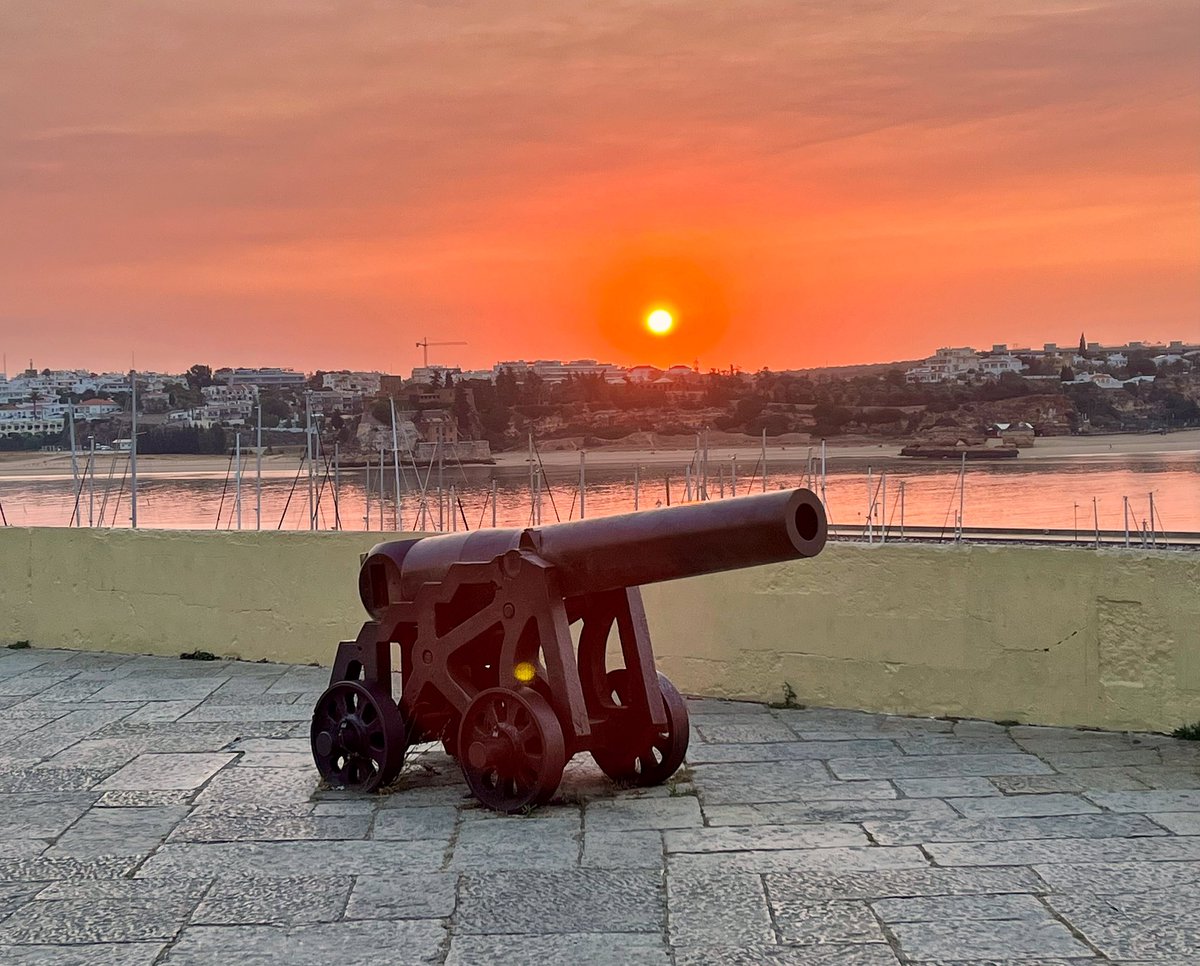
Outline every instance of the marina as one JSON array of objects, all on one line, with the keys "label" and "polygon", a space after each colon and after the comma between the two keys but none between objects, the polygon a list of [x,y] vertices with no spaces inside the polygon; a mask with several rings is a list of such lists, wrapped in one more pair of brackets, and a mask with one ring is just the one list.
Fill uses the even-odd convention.
[{"label": "marina", "polygon": [[[306,456],[257,458],[253,447],[238,445],[222,471],[189,467],[187,461],[143,462],[138,485],[138,527],[173,529],[455,530],[554,522],[804,485],[823,496],[836,536],[870,540],[927,537],[941,539],[1014,531],[1012,538],[1094,543],[1097,533],[1123,536],[1127,526],[1136,544],[1143,534],[1200,533],[1200,455],[1194,452],[1098,455],[979,464],[829,456],[822,475],[819,449],[801,459],[769,456],[765,478],[760,460],[710,449],[706,463],[681,452],[676,460],[614,462],[603,454],[589,454],[574,466],[548,458],[498,466],[398,462],[387,451],[362,468],[341,465],[338,453],[310,461]],[[127,453],[79,454],[77,480],[62,472],[0,475],[1,525],[129,527],[132,523],[131,461]]]}]

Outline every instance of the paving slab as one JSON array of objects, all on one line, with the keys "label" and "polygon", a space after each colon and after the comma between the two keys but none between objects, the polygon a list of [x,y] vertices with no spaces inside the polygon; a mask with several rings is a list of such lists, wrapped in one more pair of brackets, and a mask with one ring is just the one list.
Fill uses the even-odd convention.
[{"label": "paving slab", "polygon": [[709,872],[723,869],[732,872],[744,871],[764,874],[800,870],[835,871],[883,870],[927,867],[929,863],[923,852],[914,847],[867,846],[800,849],[758,850],[734,852],[678,853],[668,855],[668,872]]},{"label": "paving slab", "polygon": [[705,805],[703,811],[707,824],[712,827],[728,826],[830,823],[861,823],[869,821],[887,821],[953,819],[959,815],[941,800],[929,798],[916,799],[868,799],[853,801],[778,802],[736,805]]},{"label": "paving slab", "polygon": [[589,831],[583,834],[583,849],[580,864],[585,867],[606,868],[661,869],[665,863],[662,833],[656,830]]},{"label": "paving slab", "polygon": [[198,788],[236,757],[232,754],[224,753],[149,753],[140,755],[99,784],[102,790],[188,790]]},{"label": "paving slab", "polygon": [[865,902],[846,901],[826,902],[795,901],[771,894],[770,903],[779,936],[784,943],[806,945],[885,943],[886,938],[878,920]]},{"label": "paving slab", "polygon": [[781,740],[769,742],[747,743],[725,743],[697,744],[690,747],[687,758],[690,763],[766,762],[782,761],[819,760],[847,756],[861,757],[896,756],[899,752],[895,744],[888,740],[851,740],[842,742]]},{"label": "paving slab", "polygon": [[842,779],[962,777],[1023,774],[1051,774],[1050,766],[1035,756],[1026,754],[963,754],[959,755],[936,755],[887,758],[837,758],[829,761],[829,767],[835,776]]},{"label": "paving slab", "polygon": [[447,966],[477,966],[482,963],[491,966],[577,966],[584,963],[594,966],[672,966],[671,950],[660,937],[625,933],[575,933],[571,934],[522,936],[518,943],[504,936],[458,935],[452,939],[446,962]]},{"label": "paving slab", "polygon": [[960,777],[956,778],[931,778],[895,779],[895,785],[902,794],[910,798],[949,798],[998,796],[1000,792],[996,784],[987,778],[979,777]]},{"label": "paving slab", "polygon": [[1087,797],[1093,802],[1103,808],[1117,812],[1140,812],[1145,813],[1191,811],[1200,812],[1200,790],[1153,790],[1147,791],[1113,792],[1086,792]]},{"label": "paving slab", "polygon": [[345,918],[383,920],[449,918],[454,912],[457,900],[456,894],[458,875],[451,873],[420,873],[401,872],[387,875],[356,875],[345,913]]},{"label": "paving slab", "polygon": [[375,818],[371,837],[377,839],[437,839],[448,841],[459,820],[459,810],[452,806],[427,806],[381,810]]},{"label": "paving slab", "polygon": [[1174,891],[1200,883],[1200,860],[1178,861],[1145,861],[1036,864],[1032,869],[1054,892],[1065,893],[1108,895],[1124,894],[1137,891],[1145,892]]},{"label": "paving slab", "polygon": [[584,821],[586,830],[611,831],[686,828],[703,826],[703,818],[698,799],[692,796],[682,796],[673,798],[604,800],[589,803],[586,808]]},{"label": "paving slab", "polygon": [[352,922],[324,923],[283,928],[279,926],[188,926],[162,962],[174,966],[211,966],[214,962],[242,966],[328,966],[331,962],[343,966],[375,966],[379,963],[395,961],[399,953],[407,964],[439,963],[446,938],[446,927],[436,919],[388,922]]},{"label": "paving slab", "polygon": [[1142,815],[1097,814],[989,819],[958,819],[931,821],[865,822],[865,827],[875,842],[886,845],[957,842],[994,842],[1043,839],[1069,839],[1153,836],[1164,834],[1163,827]]},{"label": "paving slab", "polygon": [[968,921],[904,922],[890,925],[903,954],[915,962],[954,960],[1020,960],[1062,958],[1092,958],[1093,951],[1077,939],[1065,925],[1053,919],[1046,913],[1039,919]]},{"label": "paving slab", "polygon": [[212,885],[191,917],[191,922],[198,925],[295,924],[338,921],[343,915],[353,880],[347,875],[314,877],[263,879],[219,879]]},{"label": "paving slab", "polygon": [[759,825],[690,829],[669,829],[663,832],[666,853],[741,852],[755,850],[793,849],[816,849],[837,846],[866,846],[871,843],[860,825],[823,823],[803,825]]},{"label": "paving slab", "polygon": [[513,816],[497,821],[464,822],[453,843],[453,853],[447,868],[464,872],[477,872],[508,869],[569,869],[579,866],[581,847],[581,831],[578,825],[555,820]]},{"label": "paving slab", "polygon": [[1005,796],[985,798],[946,798],[947,803],[965,817],[977,819],[1046,816],[1057,816],[1098,813],[1100,808],[1079,796],[1067,794],[1015,794]]},{"label": "paving slab", "polygon": [[770,944],[776,942],[776,934],[761,875],[721,871],[707,874],[672,874],[667,878],[668,933],[672,946],[709,945],[726,943],[743,945]]},{"label": "paving slab", "polygon": [[27,792],[0,794],[0,841],[24,838],[56,838],[94,806],[99,796],[91,792]]},{"label": "paving slab", "polygon": [[734,719],[730,716],[718,716],[711,719],[699,719],[693,723],[693,728],[703,742],[718,743],[777,743],[794,741],[797,736],[783,721],[774,716],[758,714],[748,719]]},{"label": "paving slab", "polygon": [[187,813],[186,805],[140,808],[95,808],[86,813],[63,834],[45,855],[52,858],[65,857],[85,859],[119,855],[147,855],[161,844]]},{"label": "paving slab", "polygon": [[159,958],[167,945],[161,942],[122,942],[104,944],[0,946],[0,962],[18,963],[22,966],[106,966],[150,966],[159,962]]},{"label": "paving slab", "polygon": [[1134,861],[1167,861],[1200,860],[1200,837],[1165,836],[1140,838],[1050,839],[1034,841],[978,842],[925,845],[925,849],[938,864],[949,866],[967,865],[998,866],[1080,862],[1104,863]]},{"label": "paving slab", "polygon": [[736,946],[725,944],[706,946],[680,947],[675,950],[675,966],[712,966],[717,963],[723,966],[898,966],[899,961],[888,945],[880,943],[867,944],[812,946],[776,945]]},{"label": "paving slab", "polygon": [[837,872],[822,871],[769,874],[764,878],[773,903],[777,898],[811,902],[929,896],[990,895],[1017,893],[1039,894],[1049,891],[1043,879],[1026,868],[949,869],[942,868]]},{"label": "paving slab", "polygon": [[871,903],[871,908],[884,922],[943,922],[1029,919],[1034,920],[1046,917],[1046,908],[1038,898],[1029,894],[985,895],[924,897],[880,899]]},{"label": "paving slab", "polygon": [[512,871],[481,875],[466,875],[460,880],[457,919],[460,933],[511,934],[567,933],[584,932],[662,933],[665,926],[665,894],[663,878],[659,872],[636,870],[579,869],[556,871]]},{"label": "paving slab", "polygon": [[67,945],[158,940],[169,940],[177,934],[196,905],[195,899],[157,895],[141,898],[123,897],[118,899],[36,900],[22,906],[18,914],[9,917],[0,927],[0,945],[47,944]]},{"label": "paving slab", "polygon": [[382,874],[399,869],[436,870],[442,867],[445,848],[440,842],[289,841],[283,842],[193,843],[169,843],[161,847],[139,867],[138,877],[183,876],[231,876],[249,878],[302,878],[317,869],[338,869],[360,874]]}]

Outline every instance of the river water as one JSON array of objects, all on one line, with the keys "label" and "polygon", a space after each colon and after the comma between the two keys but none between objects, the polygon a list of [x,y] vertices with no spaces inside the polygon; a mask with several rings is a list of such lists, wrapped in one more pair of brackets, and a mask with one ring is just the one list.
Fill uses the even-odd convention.
[{"label": "river water", "polygon": [[[958,463],[887,460],[886,493],[878,466],[872,469],[869,492],[867,460],[837,457],[828,462],[825,491],[829,519],[843,528],[866,528],[870,491],[875,496],[874,526],[885,516],[894,530],[903,518],[906,525],[954,528],[961,503],[965,527],[1091,529],[1121,530],[1124,525],[1124,497],[1129,497],[1131,529],[1149,525],[1149,503],[1153,493],[1156,530],[1200,532],[1200,455],[1193,453],[1072,457],[967,464],[964,484],[960,489]],[[189,474],[183,469],[169,473],[139,473],[138,520],[140,527],[182,529],[237,529],[236,482],[225,474]],[[450,529],[449,494],[452,485],[458,506],[457,528],[492,525],[491,492],[495,483],[497,524],[521,527],[531,522],[530,473],[524,467],[446,466],[442,480],[441,518]],[[70,477],[0,477],[0,503],[10,526],[67,526],[77,499]],[[129,488],[124,457],[99,459],[94,481],[84,485],[78,499],[82,525],[130,526]],[[273,469],[261,479],[263,529],[307,529],[310,523],[308,474]],[[332,480],[315,484],[319,528],[365,529],[366,473],[359,469],[341,471],[336,508]],[[635,508],[635,470],[628,468],[588,467],[585,500],[587,517],[604,516]],[[638,470],[637,502],[641,510],[667,504],[676,504],[686,500],[688,476],[683,460],[677,465],[649,465]],[[541,522],[579,518],[578,469],[546,467],[541,502]],[[771,463],[765,483],[769,489],[809,484],[820,490],[805,461]],[[417,476],[409,466],[402,481],[402,525],[409,530],[420,524]],[[734,493],[732,460],[710,463],[708,495],[714,499]],[[245,529],[256,528],[256,481],[251,467],[242,483],[240,524]],[[763,489],[752,459],[736,464],[737,495]],[[385,472],[382,529],[395,529],[394,471]],[[427,481],[427,528],[436,528],[439,512],[436,468]],[[370,530],[381,530],[378,469],[370,477]]]}]

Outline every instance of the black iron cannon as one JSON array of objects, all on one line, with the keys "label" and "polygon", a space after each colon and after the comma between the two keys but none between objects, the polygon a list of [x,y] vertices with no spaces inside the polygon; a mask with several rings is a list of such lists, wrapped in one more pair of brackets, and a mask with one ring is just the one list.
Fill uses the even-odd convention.
[{"label": "black iron cannon", "polygon": [[[401,770],[408,747],[419,742],[439,741],[459,762],[471,791],[488,807],[509,812],[548,800],[558,787],[566,761],[585,750],[613,780],[647,786],[664,782],[682,764],[690,731],[685,701],[666,677],[656,671],[639,585],[813,556],[826,542],[825,510],[812,491],[800,489],[525,529],[497,529],[406,539],[379,544],[366,555],[359,574],[360,597],[370,617],[355,640],[339,644],[329,687],[317,702],[310,732],[317,769],[330,784],[369,792],[394,780]],[[615,624],[620,663],[610,667],[609,639]],[[400,672],[399,702],[393,696],[393,670]],[[577,647],[570,627],[578,621]]]}]

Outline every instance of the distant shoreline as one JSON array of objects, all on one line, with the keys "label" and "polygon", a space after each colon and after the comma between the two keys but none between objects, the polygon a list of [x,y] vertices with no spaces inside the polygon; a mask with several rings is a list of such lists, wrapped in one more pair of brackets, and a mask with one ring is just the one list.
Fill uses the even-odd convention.
[{"label": "distant shoreline", "polygon": [[[1020,463],[1067,459],[1194,454],[1200,459],[1200,428],[1165,434],[1119,434],[1038,438],[1034,446],[1021,449]],[[586,450],[586,466],[593,468],[631,468],[635,466],[681,466],[691,461],[692,447],[672,449],[633,449],[616,447]],[[229,465],[229,456],[169,455],[141,455],[138,460],[140,477],[224,476]],[[70,453],[0,453],[0,478],[71,476]],[[899,456],[901,442],[827,442],[828,460],[877,460],[918,465],[922,462]],[[709,451],[710,465],[736,457],[739,467],[750,467],[762,457],[759,444],[744,443],[711,445]],[[778,445],[768,439],[768,464],[775,462],[803,463],[810,454],[819,459],[820,443]],[[299,462],[297,454],[269,454],[263,457],[263,470],[273,476],[296,472]],[[580,450],[543,450],[540,455],[543,466],[559,469],[578,466]],[[496,453],[493,469],[506,470],[528,467],[526,451]],[[115,453],[98,453],[96,475],[106,474]],[[255,463],[253,456],[244,459],[244,470],[253,474]],[[80,453],[79,462],[81,470],[87,457]]]}]

